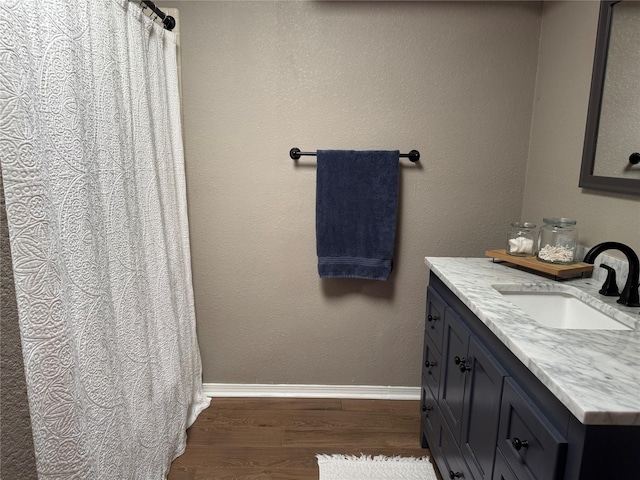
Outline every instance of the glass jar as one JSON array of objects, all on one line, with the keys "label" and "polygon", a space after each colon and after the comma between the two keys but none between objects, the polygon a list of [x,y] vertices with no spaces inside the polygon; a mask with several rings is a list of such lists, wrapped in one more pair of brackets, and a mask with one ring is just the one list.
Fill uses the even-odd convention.
[{"label": "glass jar", "polygon": [[536,255],[537,238],[536,225],[532,223],[526,223],[514,222],[511,225],[508,235],[506,247],[506,253],[510,255],[524,257],[530,257]]},{"label": "glass jar", "polygon": [[537,259],[546,263],[561,264],[570,264],[575,262],[575,258],[578,238],[578,232],[575,226],[577,221],[567,218],[543,218],[544,224],[540,229],[539,234]]}]

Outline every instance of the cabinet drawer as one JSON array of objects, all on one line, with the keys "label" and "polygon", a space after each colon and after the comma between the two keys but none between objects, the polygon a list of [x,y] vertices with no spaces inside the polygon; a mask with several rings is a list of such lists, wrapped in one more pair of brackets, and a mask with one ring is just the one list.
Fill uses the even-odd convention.
[{"label": "cabinet drawer", "polygon": [[437,453],[434,457],[441,474],[445,478],[465,480],[475,480],[465,461],[451,432],[445,422],[440,419],[435,449]]},{"label": "cabinet drawer", "polygon": [[428,387],[424,386],[425,380],[423,377],[423,384],[421,394],[421,419],[422,425],[426,432],[427,440],[431,443],[435,439],[439,429],[439,412],[436,398],[433,396]]},{"label": "cabinet drawer", "polygon": [[496,456],[495,463],[494,472],[492,480],[519,480],[508,465],[502,453],[499,448],[496,451]]},{"label": "cabinet drawer", "polygon": [[498,446],[504,455],[507,462],[519,480],[554,480],[560,478],[564,467],[567,445],[567,441],[515,383],[512,379],[506,378],[504,384],[504,388],[501,406],[498,442]]},{"label": "cabinet drawer", "polygon": [[438,395],[441,372],[441,361],[442,357],[439,351],[436,350],[427,332],[425,332],[424,338],[422,375],[431,391],[432,394],[436,399]]},{"label": "cabinet drawer", "polygon": [[443,322],[444,324],[445,303],[432,287],[427,287],[427,303],[425,321],[425,330],[432,341],[437,350],[441,352],[443,341],[444,331]]}]

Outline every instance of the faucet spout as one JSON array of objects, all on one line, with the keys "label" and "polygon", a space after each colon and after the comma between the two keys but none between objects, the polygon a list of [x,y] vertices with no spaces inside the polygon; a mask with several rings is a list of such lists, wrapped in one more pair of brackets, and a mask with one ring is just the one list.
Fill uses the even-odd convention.
[{"label": "faucet spout", "polygon": [[639,285],[640,281],[640,261],[637,254],[627,245],[617,242],[603,242],[590,249],[585,256],[583,262],[593,264],[598,255],[607,250],[614,249],[619,251],[625,255],[627,259],[629,267],[629,271],[626,283],[617,302],[623,305],[634,307],[640,307]]}]

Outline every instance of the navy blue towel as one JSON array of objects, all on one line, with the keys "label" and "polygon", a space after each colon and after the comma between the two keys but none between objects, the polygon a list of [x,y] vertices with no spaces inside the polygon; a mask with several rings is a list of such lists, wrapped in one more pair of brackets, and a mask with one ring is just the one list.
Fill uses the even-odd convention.
[{"label": "navy blue towel", "polygon": [[399,151],[362,151],[318,150],[317,155],[316,223],[316,236],[319,274],[321,278],[356,278],[386,280],[391,272],[395,243],[398,197]]}]

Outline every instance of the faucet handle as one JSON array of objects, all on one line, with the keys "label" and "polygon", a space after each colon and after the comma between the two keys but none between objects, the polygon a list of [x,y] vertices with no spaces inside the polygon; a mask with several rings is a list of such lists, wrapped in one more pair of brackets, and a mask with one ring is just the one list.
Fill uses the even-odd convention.
[{"label": "faucet handle", "polygon": [[616,272],[613,268],[608,265],[604,264],[600,264],[600,267],[607,270],[607,277],[600,290],[599,289],[599,293],[605,296],[616,296],[620,295],[617,284],[616,279]]}]

